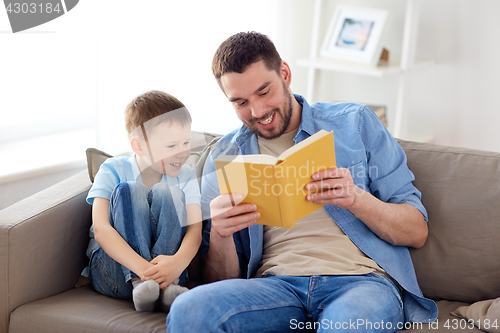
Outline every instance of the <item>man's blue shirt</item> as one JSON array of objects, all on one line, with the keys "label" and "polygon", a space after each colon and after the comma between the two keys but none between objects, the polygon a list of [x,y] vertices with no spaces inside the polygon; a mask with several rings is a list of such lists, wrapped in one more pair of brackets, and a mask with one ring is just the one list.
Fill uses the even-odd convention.
[{"label": "man's blue shirt", "polygon": [[[374,113],[364,105],[348,103],[317,103],[309,105],[301,95],[294,95],[298,103],[302,105],[302,119],[294,140],[296,144],[322,129],[334,132],[335,150],[337,167],[349,169],[356,185],[384,202],[410,204],[419,210],[427,221],[427,213],[421,202],[421,194],[413,185],[414,176],[407,166],[405,153]],[[408,249],[403,246],[394,246],[380,239],[360,220],[349,211],[334,205],[327,205],[323,208],[361,251],[371,258],[393,278],[397,281],[404,290],[403,297],[404,302],[405,320],[413,322],[425,322],[434,321],[437,317],[437,305],[431,300],[424,298],[418,285]],[[203,234],[202,250],[203,256],[208,252],[210,228],[210,216],[209,205],[211,200],[219,195],[219,191],[214,164],[215,158],[222,154],[236,155],[241,154],[259,154],[257,136],[243,126],[221,138],[213,148],[205,164],[201,187],[203,219],[209,220]],[[263,242],[263,225],[255,224],[236,233],[233,236],[240,263],[241,275],[247,278],[253,277],[261,261]]]}]

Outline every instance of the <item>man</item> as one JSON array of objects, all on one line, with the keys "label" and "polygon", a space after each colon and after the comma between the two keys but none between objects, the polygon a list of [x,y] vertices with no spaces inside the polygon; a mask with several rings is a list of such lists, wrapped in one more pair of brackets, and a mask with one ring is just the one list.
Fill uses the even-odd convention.
[{"label": "man", "polygon": [[[244,125],[221,139],[214,147],[206,163],[202,183],[202,204],[205,217],[212,218],[204,233],[205,276],[210,281],[221,281],[196,288],[180,296],[174,303],[167,320],[168,332],[279,332],[307,328],[323,331],[393,332],[402,329],[404,321],[433,321],[437,316],[437,308],[434,302],[423,297],[417,283],[407,246],[422,247],[427,237],[426,212],[420,201],[420,193],[412,184],[414,177],[407,167],[404,153],[373,112],[363,105],[340,103],[320,103],[309,105],[302,96],[291,94],[291,70],[287,63],[282,61],[273,44],[265,35],[252,32],[236,34],[221,44],[214,57],[212,68],[215,77]],[[291,230],[254,224],[259,217],[254,204],[241,204],[231,208],[229,195],[219,195],[213,160],[220,154],[249,154],[264,153],[276,155],[320,130],[334,131],[338,168],[321,171],[313,175],[307,190],[323,189],[322,193],[310,194],[305,199],[327,205],[299,221]],[[240,202],[243,197],[235,194],[233,199]]]}]

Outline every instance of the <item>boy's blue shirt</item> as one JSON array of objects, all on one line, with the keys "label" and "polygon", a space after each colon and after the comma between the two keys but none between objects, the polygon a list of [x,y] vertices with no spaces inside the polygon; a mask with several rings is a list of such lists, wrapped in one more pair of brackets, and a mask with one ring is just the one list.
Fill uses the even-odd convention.
[{"label": "boy's blue shirt", "polygon": [[[98,172],[95,177],[93,185],[90,190],[87,197],[87,203],[92,204],[95,197],[101,197],[109,200],[114,189],[119,183],[129,181],[137,181],[143,183],[142,178],[134,155],[130,157],[124,156],[120,156],[107,159],[100,167]],[[165,175],[161,178],[160,182],[166,182],[172,186],[177,186],[184,191],[187,205],[194,203],[200,205],[200,193],[198,183],[195,172],[192,168],[187,165],[183,165],[177,177],[172,177]]]},{"label": "boy's blue shirt", "polygon": [[[294,139],[298,143],[322,129],[334,132],[335,148],[337,167],[349,169],[356,185],[383,201],[391,203],[407,203],[418,209],[427,221],[427,213],[421,202],[421,194],[413,185],[414,176],[407,166],[405,153],[375,114],[367,106],[350,103],[317,103],[310,105],[301,95],[293,95],[302,107],[302,120]],[[371,258],[400,284],[404,291],[403,295],[405,316],[405,321],[418,322],[431,322],[437,318],[437,305],[431,300],[424,298],[416,280],[414,269],[408,249],[403,246],[394,246],[380,239],[360,220],[349,211],[334,205],[327,205],[323,208],[358,248]],[[208,222],[203,234],[202,256],[208,252],[210,229],[210,201],[219,195],[219,190],[215,170],[214,159],[221,154],[259,154],[257,136],[243,126],[220,139],[212,149],[205,165],[201,184],[203,217]],[[263,242],[263,225],[255,224],[236,233],[233,236],[240,264],[241,275],[247,278],[253,277],[261,261]]]},{"label": "boy's blue shirt", "polygon": [[[88,194],[86,199],[89,204],[93,204],[94,198],[99,197],[109,200],[114,189],[117,185],[123,182],[132,181],[143,182],[134,154],[132,157],[123,156],[119,156],[107,159],[100,167],[94,179],[94,182]],[[201,205],[201,197],[198,182],[195,171],[189,165],[183,165],[178,176],[172,177],[165,175],[161,178],[160,182],[166,182],[171,186],[177,186],[184,192],[186,205],[195,204]],[[91,227],[89,233],[90,241],[86,253],[90,259],[92,255],[99,247],[94,238],[93,228]],[[83,276],[88,276],[88,266],[82,273]]]}]

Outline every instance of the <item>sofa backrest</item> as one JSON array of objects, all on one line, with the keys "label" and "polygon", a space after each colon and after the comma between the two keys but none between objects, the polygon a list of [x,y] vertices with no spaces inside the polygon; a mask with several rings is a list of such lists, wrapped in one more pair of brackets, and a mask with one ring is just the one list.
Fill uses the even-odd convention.
[{"label": "sofa backrest", "polygon": [[[500,229],[500,153],[489,152],[406,141],[398,141],[408,156],[408,165],[416,177],[414,184],[422,193],[422,200],[428,212],[429,236],[425,245],[420,249],[410,249],[418,281],[425,296],[437,300],[442,299],[471,302],[500,297]],[[200,180],[202,167],[211,145],[221,137],[213,134],[196,132],[202,140],[192,149],[192,153],[187,163],[195,169]],[[198,256],[190,266],[190,275],[198,284],[201,280],[201,262]],[[105,157],[96,164],[97,168]]]},{"label": "sofa backrest", "polygon": [[410,249],[419,284],[425,296],[437,300],[442,299],[471,302],[500,297],[500,153],[411,142],[399,141],[407,155],[409,168],[415,175],[414,185],[422,192],[422,201],[428,212],[429,235],[426,244],[420,249]]}]

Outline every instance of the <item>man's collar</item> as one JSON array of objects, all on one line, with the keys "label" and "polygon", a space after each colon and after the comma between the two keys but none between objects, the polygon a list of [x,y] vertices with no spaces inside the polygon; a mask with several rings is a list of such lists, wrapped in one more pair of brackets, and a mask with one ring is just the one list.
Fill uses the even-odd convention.
[{"label": "man's collar", "polygon": [[302,131],[306,132],[308,137],[315,133],[315,128],[313,120],[312,110],[310,106],[303,96],[296,94],[293,95],[297,101],[302,107],[301,123],[300,124],[297,132],[296,139],[298,139]]}]

